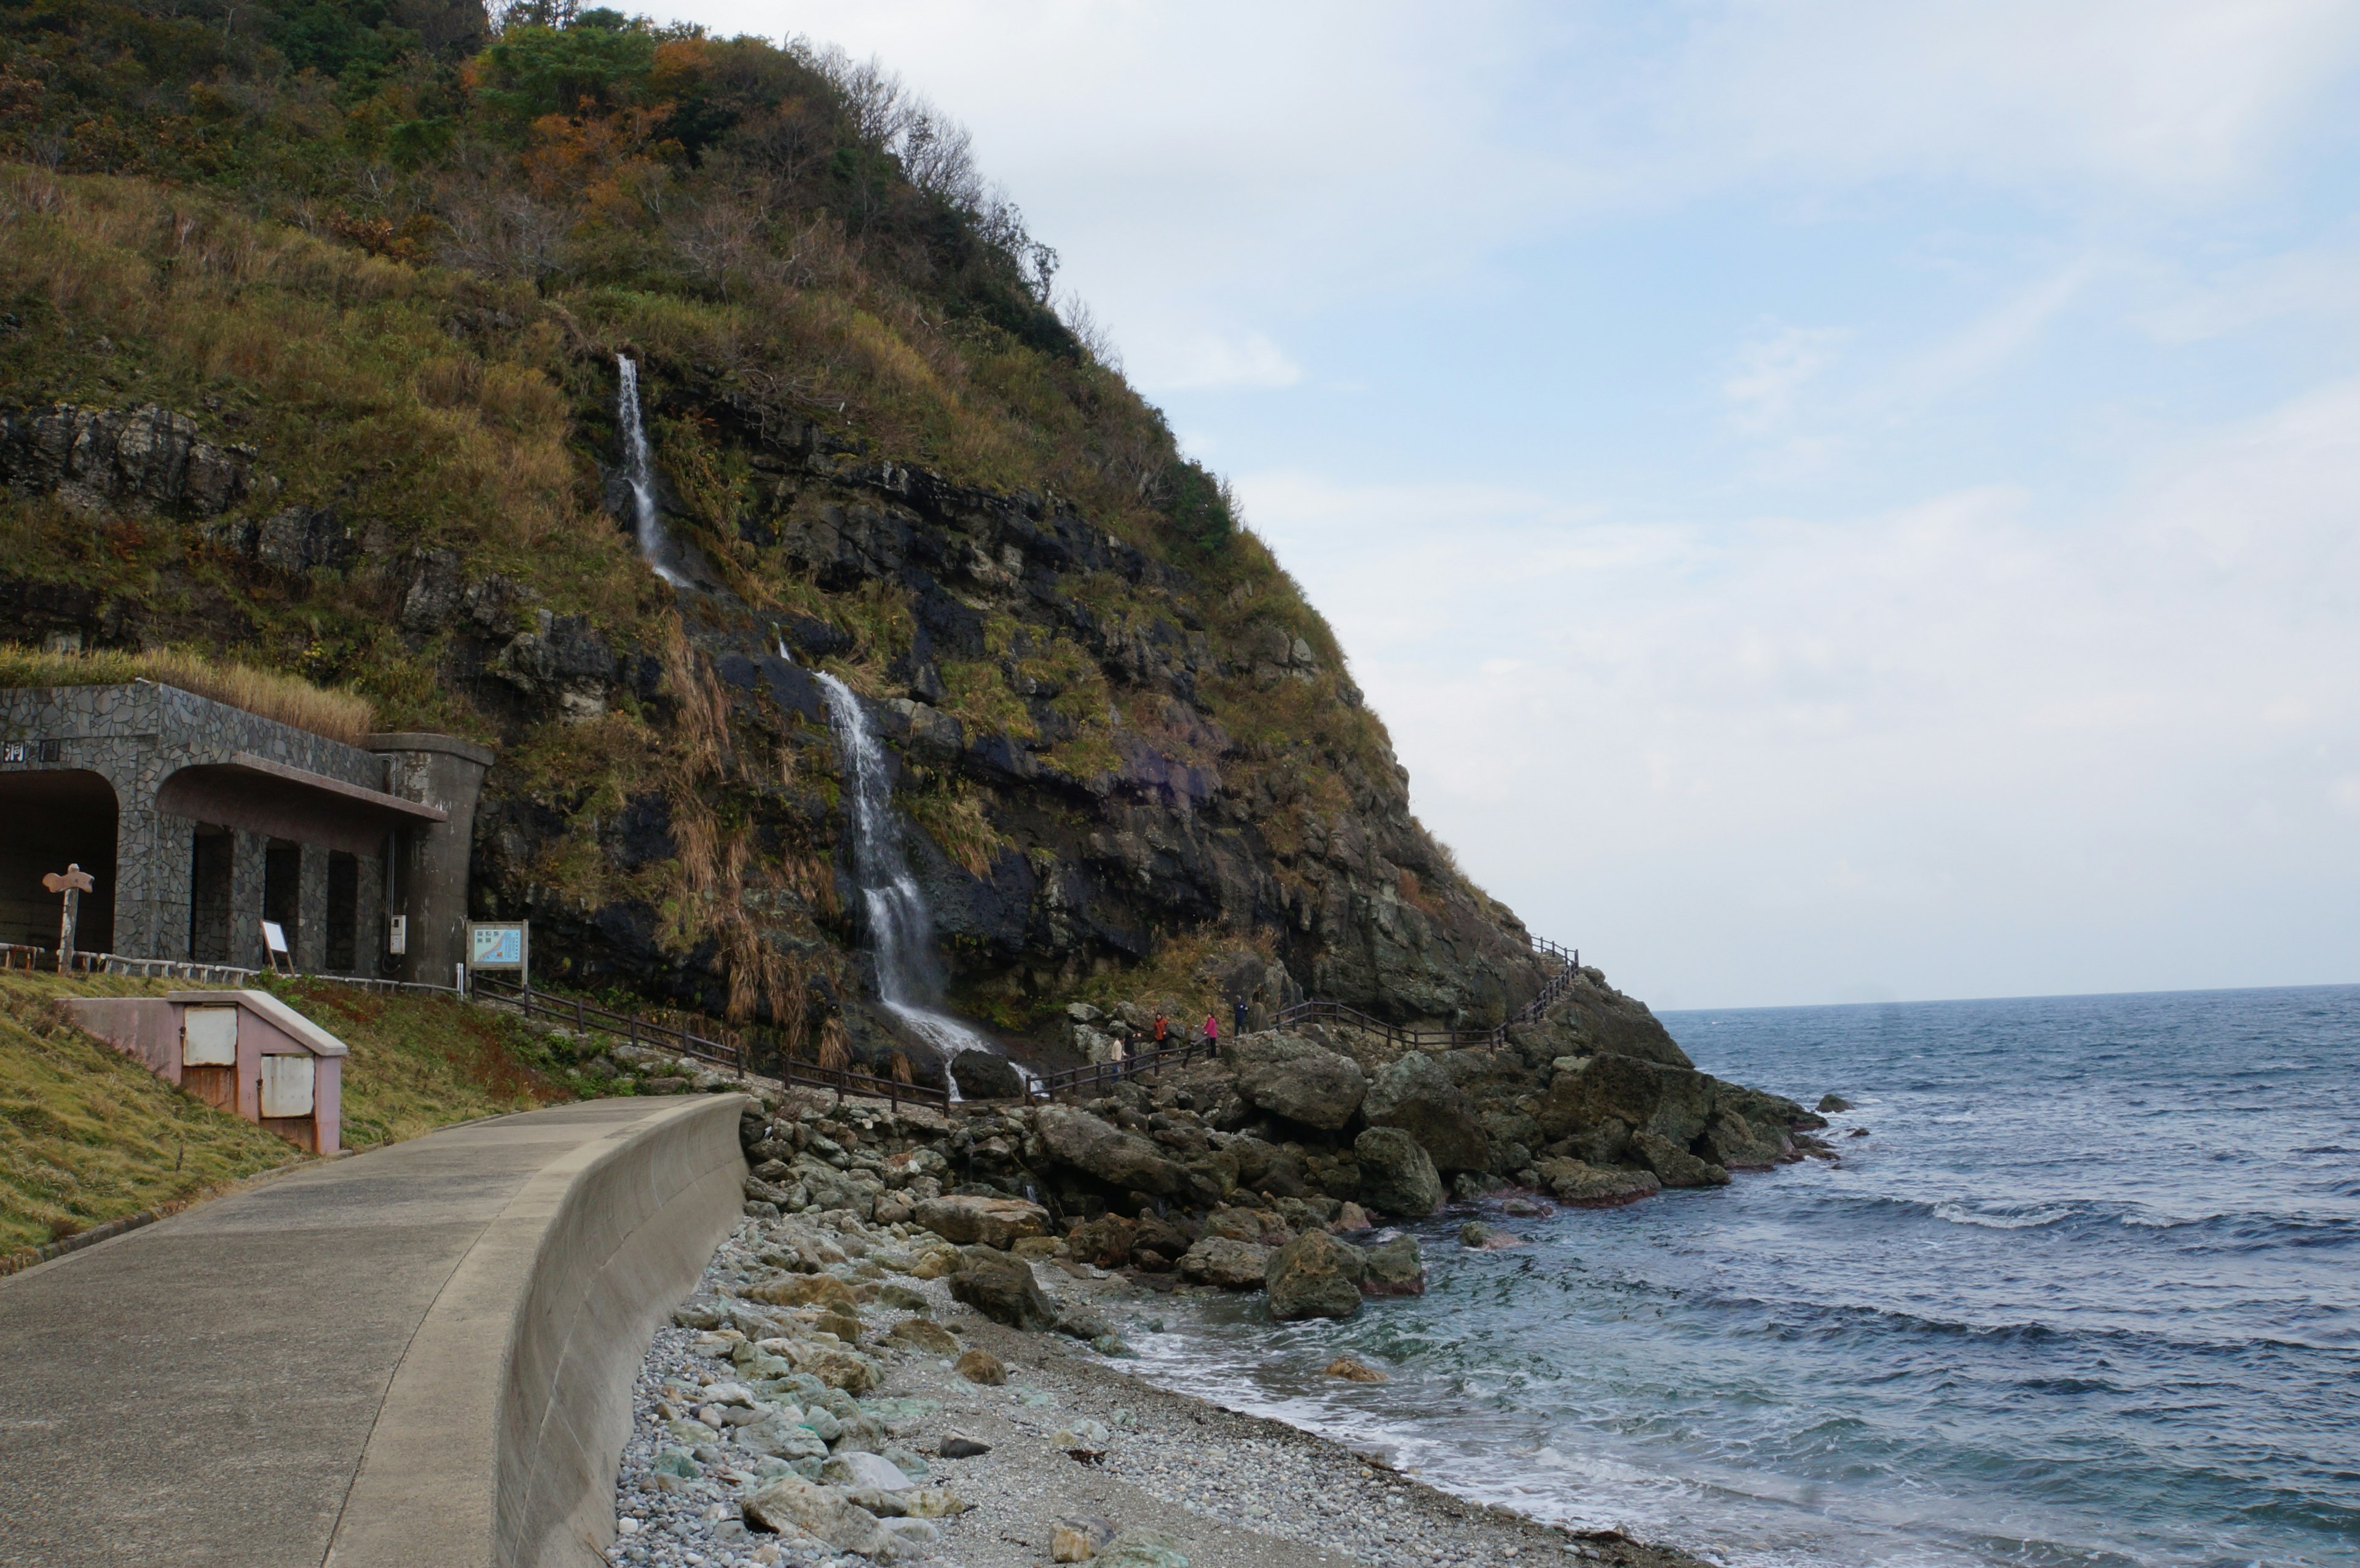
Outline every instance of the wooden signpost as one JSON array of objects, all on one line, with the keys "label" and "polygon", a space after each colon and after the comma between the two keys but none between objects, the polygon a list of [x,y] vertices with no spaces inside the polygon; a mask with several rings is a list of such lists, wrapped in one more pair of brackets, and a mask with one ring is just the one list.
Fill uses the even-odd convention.
[{"label": "wooden signpost", "polygon": [[58,955],[58,970],[62,975],[70,970],[73,953],[80,894],[95,890],[93,877],[80,868],[78,863],[71,863],[64,873],[44,875],[43,885],[47,890],[64,897]]}]

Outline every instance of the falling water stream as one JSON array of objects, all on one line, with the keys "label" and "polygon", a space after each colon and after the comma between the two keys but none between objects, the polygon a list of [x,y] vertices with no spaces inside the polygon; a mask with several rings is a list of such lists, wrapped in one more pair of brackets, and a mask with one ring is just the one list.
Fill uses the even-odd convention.
[{"label": "falling water stream", "polygon": [[684,585],[687,580],[670,563],[671,549],[655,502],[650,455],[640,410],[638,372],[635,360],[617,354],[619,379],[617,415],[625,464],[625,477],[631,495],[636,541],[642,558],[668,584]]},{"label": "falling water stream", "polygon": [[[931,913],[906,861],[900,825],[890,802],[890,781],[883,750],[857,697],[841,681],[822,671],[815,676],[826,693],[826,707],[846,775],[853,834],[853,872],[862,896],[882,1005],[941,1055],[954,1096],[958,1092],[946,1069],[961,1051],[977,1050],[1003,1055],[993,1042],[937,1007],[944,985]],[[1018,1065],[1017,1072],[1029,1083],[1032,1075]]]}]

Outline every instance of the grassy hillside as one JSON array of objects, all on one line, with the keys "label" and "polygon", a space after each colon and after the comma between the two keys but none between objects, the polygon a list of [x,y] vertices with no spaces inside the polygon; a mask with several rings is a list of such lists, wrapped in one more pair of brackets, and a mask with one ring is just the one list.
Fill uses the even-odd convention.
[{"label": "grassy hillside", "polygon": [[[839,786],[819,713],[748,665],[792,639],[799,662],[956,721],[965,755],[905,748],[899,800],[921,830],[962,1004],[1021,1029],[1175,942],[1271,942],[1305,985],[1393,1014],[1489,1020],[1536,984],[1517,928],[1408,817],[1406,785],[1325,623],[1053,286],[1056,258],[967,159],[964,134],[885,74],[820,49],[656,27],[610,11],[516,6],[494,30],[477,7],[438,1],[25,0],[0,5],[0,641],[122,651],[179,648],[359,696],[383,728],[442,728],[499,747],[477,839],[477,915],[529,915],[557,975],[770,1025],[807,1050],[862,996],[855,921],[839,889]],[[142,419],[153,408],[245,486],[224,505],[42,468],[41,421]],[[710,571],[701,590],[678,593],[647,568],[617,511],[617,355],[637,362],[665,525]]]},{"label": "grassy hillside", "polygon": [[[282,1138],[182,1094],[126,1056],[74,1028],[56,1001],[67,995],[158,995],[175,987],[168,983],[92,976],[58,977],[0,971],[0,1256],[303,1158]],[[593,1086],[567,1071],[547,1040],[508,1016],[440,999],[374,996],[347,987],[295,985],[280,995],[350,1046],[343,1083],[344,1144],[356,1150],[406,1138],[453,1123],[568,1099]]]}]

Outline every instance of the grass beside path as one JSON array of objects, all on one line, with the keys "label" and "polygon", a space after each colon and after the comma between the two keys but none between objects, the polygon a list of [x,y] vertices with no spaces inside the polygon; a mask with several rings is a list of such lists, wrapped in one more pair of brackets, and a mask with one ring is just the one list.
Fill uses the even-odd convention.
[{"label": "grass beside path", "polygon": [[[74,1027],[57,1002],[69,995],[164,995],[182,983],[82,975],[63,977],[0,971],[0,1257],[213,1188],[301,1159],[300,1151],[275,1135],[187,1096],[127,1056]],[[380,995],[332,984],[300,982],[273,985],[277,994],[348,1044],[343,1091],[344,1146],[355,1150],[402,1140],[455,1122],[566,1100],[595,1092],[592,1083],[573,1073],[564,1050],[515,1017],[442,998]]]}]

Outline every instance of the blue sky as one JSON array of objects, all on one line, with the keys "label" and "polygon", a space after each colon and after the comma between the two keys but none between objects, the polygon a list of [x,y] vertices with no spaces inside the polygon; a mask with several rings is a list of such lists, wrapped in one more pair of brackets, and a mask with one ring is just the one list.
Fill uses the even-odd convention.
[{"label": "blue sky", "polygon": [[1412,772],[1415,809],[1491,890],[1660,1007],[2360,981],[2360,8],[2314,0],[1551,5],[830,2],[660,9],[731,32],[803,33],[881,60],[974,132],[979,162],[1011,191],[1191,449],[1236,482],[1250,517],[1331,620]]}]

